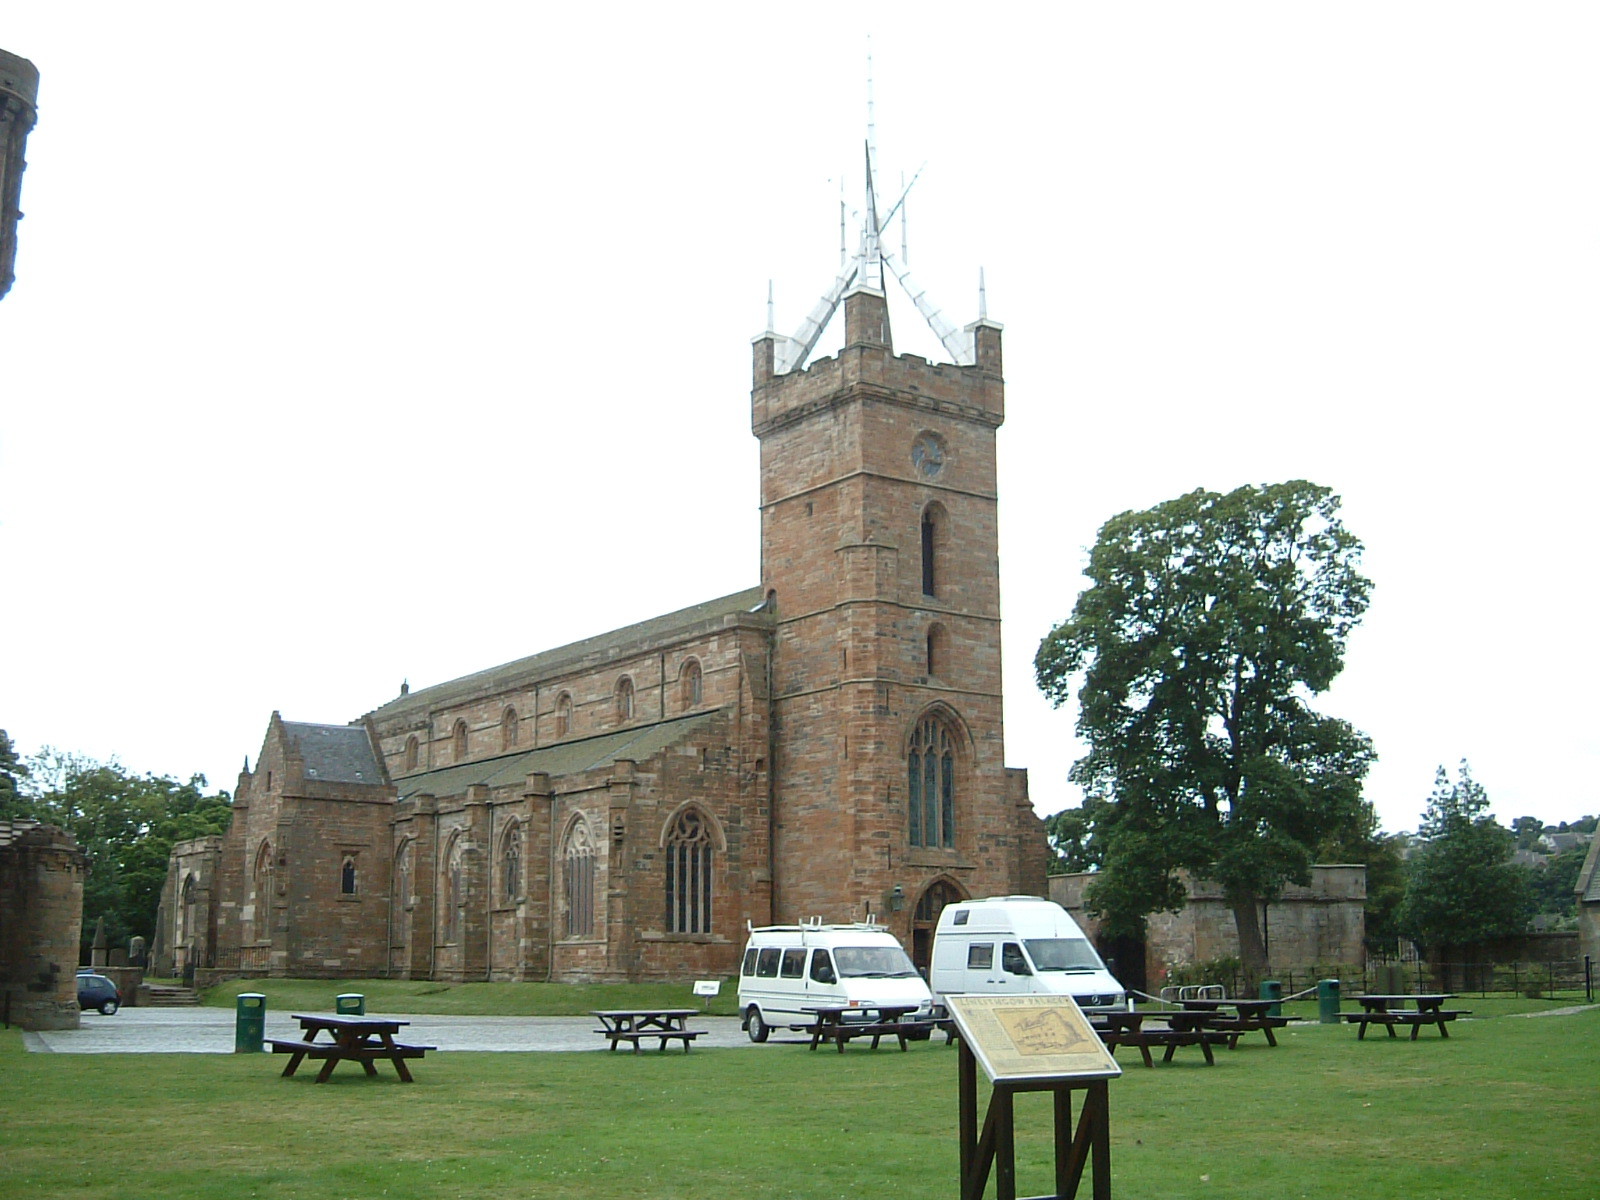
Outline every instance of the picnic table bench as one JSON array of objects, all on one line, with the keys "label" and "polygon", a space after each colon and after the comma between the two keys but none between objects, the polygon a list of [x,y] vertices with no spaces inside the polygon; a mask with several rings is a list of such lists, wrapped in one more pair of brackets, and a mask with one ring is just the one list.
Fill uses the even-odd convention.
[{"label": "picnic table bench", "polygon": [[[1208,1027],[1214,1017],[1204,1012],[1170,1011],[1161,1013],[1123,1012],[1097,1013],[1091,1015],[1090,1022],[1113,1057],[1118,1046],[1131,1046],[1139,1051],[1145,1066],[1154,1067],[1151,1048],[1163,1048],[1163,1063],[1170,1063],[1178,1046],[1199,1045],[1207,1065],[1214,1065],[1213,1045],[1227,1043],[1231,1034]],[[1164,1023],[1151,1025],[1145,1023],[1148,1017],[1159,1017]]]},{"label": "picnic table bench", "polygon": [[590,1013],[600,1020],[604,1028],[594,1031],[609,1040],[609,1050],[614,1051],[620,1042],[628,1042],[636,1054],[639,1050],[640,1039],[659,1039],[658,1051],[664,1051],[669,1041],[681,1041],[687,1054],[692,1043],[703,1031],[686,1029],[687,1018],[697,1014],[699,1010],[691,1008],[631,1010],[594,1010]]},{"label": "picnic table bench", "polygon": [[[1290,1019],[1282,1016],[1271,1016],[1269,1009],[1281,1001],[1253,998],[1182,998],[1177,1002],[1187,1011],[1209,1013],[1214,1018],[1206,1024],[1210,1031],[1228,1032],[1228,1049],[1236,1048],[1240,1037],[1245,1033],[1258,1031],[1263,1033],[1269,1046],[1277,1047],[1274,1030],[1286,1026]],[[1231,1007],[1236,1015],[1230,1016],[1222,1011]]]},{"label": "picnic table bench", "polygon": [[[1470,1010],[1450,1010],[1442,1007],[1451,994],[1431,994],[1399,995],[1368,994],[1353,998],[1363,1007],[1363,1012],[1342,1014],[1346,1022],[1358,1025],[1358,1040],[1363,1040],[1369,1025],[1376,1024],[1384,1026],[1391,1038],[1396,1037],[1395,1025],[1406,1025],[1411,1027],[1410,1040],[1416,1040],[1423,1025],[1436,1025],[1442,1037],[1448,1038],[1447,1023],[1465,1015],[1470,1015]],[[1400,1007],[1408,1003],[1415,1004],[1414,1008]]]},{"label": "picnic table bench", "polygon": [[[437,1047],[399,1043],[394,1038],[406,1021],[365,1016],[292,1014],[301,1026],[303,1036],[300,1040],[276,1039],[270,1041],[272,1052],[291,1055],[281,1077],[292,1077],[306,1058],[322,1061],[315,1083],[326,1083],[340,1061],[359,1061],[368,1077],[377,1075],[375,1061],[385,1059],[392,1062],[401,1081],[409,1083],[414,1080],[404,1060],[424,1057],[425,1053]],[[329,1033],[329,1040],[318,1040],[317,1035],[323,1032]]]},{"label": "picnic table bench", "polygon": [[[902,1051],[907,1050],[907,1036],[923,1029],[924,1024],[903,1019],[916,1010],[917,1005],[829,1005],[804,1007],[802,1011],[813,1014],[817,1020],[805,1028],[811,1035],[810,1049],[814,1050],[823,1042],[833,1042],[842,1054],[848,1041],[860,1037],[872,1037],[871,1049],[877,1050],[881,1037],[895,1037]],[[854,1021],[846,1017],[860,1017]]]}]

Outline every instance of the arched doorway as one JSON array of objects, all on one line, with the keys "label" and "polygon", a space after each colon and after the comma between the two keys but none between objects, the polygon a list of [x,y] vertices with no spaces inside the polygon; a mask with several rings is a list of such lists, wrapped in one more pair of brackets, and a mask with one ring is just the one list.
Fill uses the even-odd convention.
[{"label": "arched doorway", "polygon": [[938,879],[927,888],[919,899],[913,912],[911,957],[917,969],[927,978],[931,961],[932,943],[940,913],[945,906],[965,898],[957,885],[946,879]]}]

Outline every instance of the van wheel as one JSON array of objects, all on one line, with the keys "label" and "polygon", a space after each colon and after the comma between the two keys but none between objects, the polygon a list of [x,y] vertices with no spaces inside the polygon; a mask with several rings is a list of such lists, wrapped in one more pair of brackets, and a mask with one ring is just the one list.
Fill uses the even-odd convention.
[{"label": "van wheel", "polygon": [[763,1043],[767,1041],[770,1031],[763,1018],[759,1009],[753,1006],[749,1011],[747,1022],[748,1036],[753,1043]]}]

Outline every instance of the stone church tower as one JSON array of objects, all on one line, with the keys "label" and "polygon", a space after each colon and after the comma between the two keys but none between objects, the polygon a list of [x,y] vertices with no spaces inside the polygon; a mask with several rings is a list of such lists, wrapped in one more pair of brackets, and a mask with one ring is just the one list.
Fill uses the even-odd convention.
[{"label": "stone church tower", "polygon": [[939,364],[894,352],[881,271],[860,260],[844,302],[845,345],[836,357],[783,372],[784,339],[769,332],[754,343],[753,430],[761,440],[762,581],[776,619],[773,667],[775,917],[781,921],[878,917],[923,961],[938,909],[952,899],[1006,893],[1043,874],[1042,841],[1026,795],[1026,773],[1004,768],[995,436],[1004,416],[1000,326],[983,318],[951,337],[967,364]]}]

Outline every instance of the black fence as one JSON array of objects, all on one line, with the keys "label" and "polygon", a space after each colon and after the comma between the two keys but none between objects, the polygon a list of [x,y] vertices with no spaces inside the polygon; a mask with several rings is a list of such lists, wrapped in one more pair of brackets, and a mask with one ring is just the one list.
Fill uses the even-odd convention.
[{"label": "black fence", "polygon": [[[1369,961],[1364,967],[1332,964],[1307,970],[1289,970],[1273,973],[1285,997],[1308,991],[1314,993],[1319,979],[1339,979],[1343,995],[1362,993],[1393,994],[1445,992],[1461,995],[1507,995],[1550,1000],[1593,1002],[1600,965],[1588,956],[1575,960],[1539,962],[1475,963],[1408,961],[1400,962]],[[1229,964],[1199,982],[1221,985],[1229,995],[1257,995],[1257,987]]]}]

